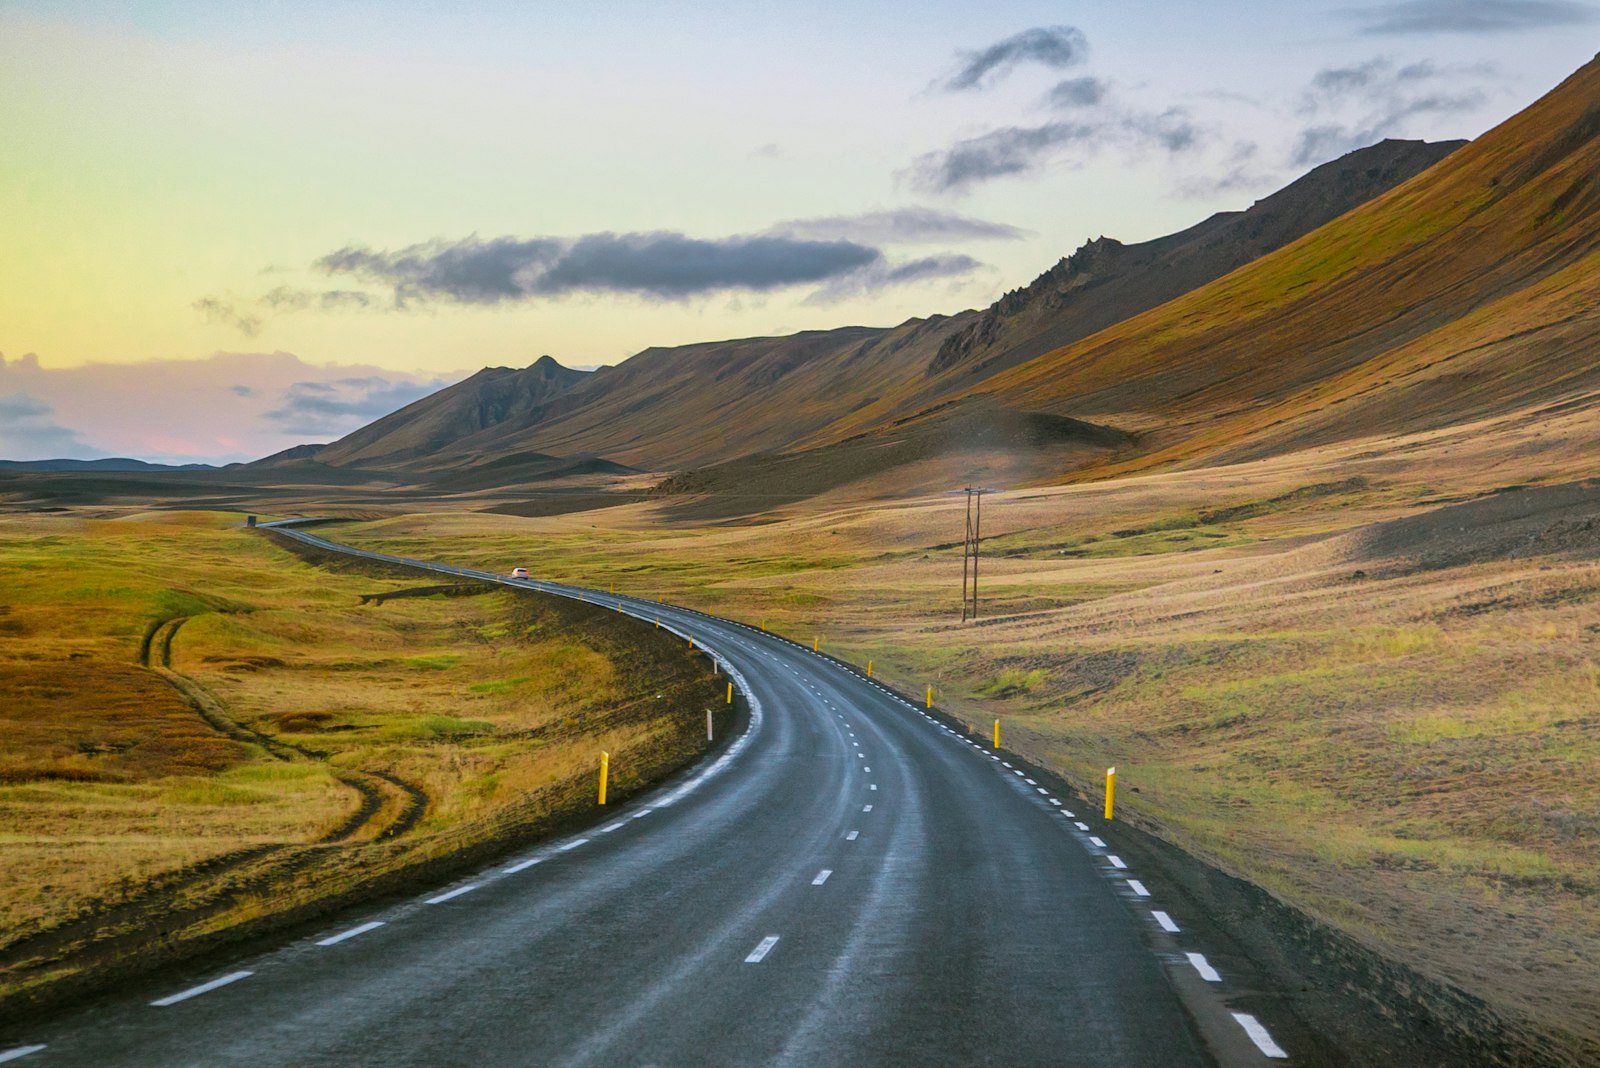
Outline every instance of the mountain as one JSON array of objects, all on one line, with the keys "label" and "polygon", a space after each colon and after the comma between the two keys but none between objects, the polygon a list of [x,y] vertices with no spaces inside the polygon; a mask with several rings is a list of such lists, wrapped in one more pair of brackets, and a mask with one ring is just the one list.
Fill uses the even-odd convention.
[{"label": "mountain", "polygon": [[[482,486],[503,456],[595,457],[649,471],[699,469],[738,461],[747,477],[788,477],[804,467],[808,486],[857,477],[925,457],[981,450],[998,457],[993,441],[1035,442],[1044,467],[1072,466],[1126,450],[1128,435],[1091,423],[1030,420],[1026,412],[981,405],[939,415],[937,405],[989,376],[1216,279],[1390,189],[1452,153],[1461,144],[1385,141],[1325,165],[1244,211],[1223,213],[1169,238],[1129,246],[1103,239],[1086,246],[1023,289],[1007,295],[986,311],[911,320],[893,328],[861,327],[647,349],[619,365],[588,373],[570,371],[546,357],[528,369],[491,368],[314,452],[316,464],[409,472],[442,481],[455,476]],[[829,454],[841,462],[771,467],[766,458],[812,447],[833,447],[854,440],[855,446]],[[1000,465],[1007,477],[1034,477],[1037,467]],[[872,434],[891,434],[892,445],[876,449]]]},{"label": "mountain", "polygon": [[464,380],[419,400],[299,459],[337,467],[391,468],[413,464],[424,468],[436,466],[435,456],[448,446],[459,449],[472,439],[506,426],[515,427],[538,417],[544,406],[585,380],[592,373],[565,367],[547,355],[526,368],[493,367],[485,369]]},{"label": "mountain", "polygon": [[999,370],[1070,343],[1189,292],[1299,238],[1425,170],[1464,145],[1464,141],[1436,142],[1385,140],[1321,166],[1244,211],[1218,213],[1186,231],[1132,246],[1102,237],[1086,244],[1024,288],[1004,294],[981,318],[945,340],[929,368],[935,374],[958,366],[970,373]]},{"label": "mountain", "polygon": [[211,465],[198,463],[177,465],[153,463],[130,458],[118,457],[86,460],[78,459],[52,459],[29,461],[0,460],[0,471],[24,472],[28,471],[45,472],[148,472],[171,471],[208,471],[218,469]]},{"label": "mountain", "polygon": [[1599,57],[1532,106],[1408,182],[1297,240],[1171,302],[991,376],[963,392],[967,398],[1142,430],[1138,456],[1120,458],[1119,471],[1175,462],[1224,462],[1370,435],[1421,431],[1504,414],[1539,403],[1594,403],[1600,370],[1600,75]]}]

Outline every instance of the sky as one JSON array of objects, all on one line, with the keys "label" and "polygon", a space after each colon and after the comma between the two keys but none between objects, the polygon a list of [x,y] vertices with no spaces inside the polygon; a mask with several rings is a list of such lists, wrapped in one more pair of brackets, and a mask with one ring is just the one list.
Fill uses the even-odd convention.
[{"label": "sky", "polygon": [[1600,4],[1563,0],[1226,0],[815,2],[426,3],[269,0],[254,3],[0,0],[0,459],[126,455],[171,462],[233,462],[345,433],[486,365],[527,365],[543,353],[582,368],[618,362],[648,346],[868,324],[984,306],[1098,235],[1142,241],[1249,204],[1325,161],[1385,137],[1472,138],[1528,105],[1593,56],[1600,38]]}]

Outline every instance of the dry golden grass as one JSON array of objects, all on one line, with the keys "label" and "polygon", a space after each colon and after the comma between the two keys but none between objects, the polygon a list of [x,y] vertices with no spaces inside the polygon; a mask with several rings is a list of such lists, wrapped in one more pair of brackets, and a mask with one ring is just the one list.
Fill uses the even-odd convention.
[{"label": "dry golden grass", "polygon": [[92,519],[39,515],[0,517],[0,768],[0,995],[81,967],[101,942],[136,951],[139,926],[164,909],[191,909],[190,935],[297,907],[513,833],[524,835],[578,802],[591,787],[599,749],[613,753],[613,788],[620,795],[689,757],[700,746],[700,712],[716,689],[702,662],[605,612],[477,588],[364,603],[362,597],[429,584],[427,579],[327,571],[240,527],[238,516],[175,512]]}]

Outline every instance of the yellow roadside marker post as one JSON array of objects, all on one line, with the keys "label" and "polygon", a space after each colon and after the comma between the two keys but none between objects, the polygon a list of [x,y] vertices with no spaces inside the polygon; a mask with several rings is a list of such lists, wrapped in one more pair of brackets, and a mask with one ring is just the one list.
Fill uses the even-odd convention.
[{"label": "yellow roadside marker post", "polygon": [[1116,767],[1107,768],[1106,778],[1105,797],[1104,818],[1109,821],[1113,819],[1115,787],[1116,779]]},{"label": "yellow roadside marker post", "polygon": [[726,703],[730,705],[733,703],[733,685],[730,681],[727,685]]},{"label": "yellow roadside marker post", "polygon": [[693,651],[694,645],[694,641],[692,635],[688,639],[688,648]]},{"label": "yellow roadside marker post", "polygon": [[932,687],[928,686],[926,693],[926,707],[931,710],[933,708],[932,697]]},{"label": "yellow roadside marker post", "polygon": [[873,677],[873,661],[869,659],[867,666],[866,674],[869,679]]},{"label": "yellow roadside marker post", "polygon": [[993,731],[994,739],[993,745],[994,749],[999,750],[1001,746],[1000,735],[1000,720],[997,718],[994,722],[994,727]]},{"label": "yellow roadside marker post", "polygon": [[660,618],[657,614],[655,621],[655,628],[658,629],[660,628]]},{"label": "yellow roadside marker post", "polygon": [[607,752],[602,751],[600,758],[600,764],[598,794],[598,804],[603,807],[607,802],[607,791],[609,767],[609,756]]}]

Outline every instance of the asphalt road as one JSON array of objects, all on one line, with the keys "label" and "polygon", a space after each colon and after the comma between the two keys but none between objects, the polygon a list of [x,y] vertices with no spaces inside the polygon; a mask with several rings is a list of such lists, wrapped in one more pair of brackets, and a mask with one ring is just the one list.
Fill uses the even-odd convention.
[{"label": "asphalt road", "polygon": [[[741,690],[749,712],[743,735],[714,759],[616,810],[589,832],[544,844],[415,900],[352,913],[313,936],[210,970],[175,970],[125,994],[48,1021],[0,1054],[28,1065],[1007,1065],[1162,1066],[1284,1063],[1265,1022],[1231,1009],[1228,976],[1218,975],[1151,886],[1116,856],[1114,823],[1108,828],[1000,757],[851,669],[771,634],[680,608],[585,590],[583,596],[672,628],[716,656]],[[439,571],[576,596],[578,589],[428,564]],[[348,551],[304,531],[289,532],[316,545]]]}]

